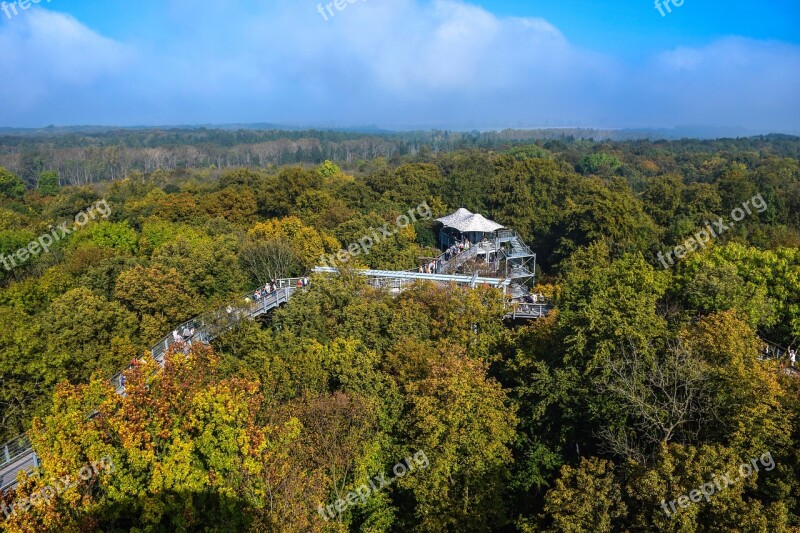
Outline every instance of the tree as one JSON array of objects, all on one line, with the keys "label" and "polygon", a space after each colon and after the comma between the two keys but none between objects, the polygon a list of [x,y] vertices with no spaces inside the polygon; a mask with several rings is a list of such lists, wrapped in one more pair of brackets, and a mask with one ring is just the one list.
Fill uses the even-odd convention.
[{"label": "tree", "polygon": [[125,309],[117,302],[110,302],[85,288],[75,288],[55,299],[50,307],[42,317],[41,324],[42,331],[47,337],[47,358],[51,367],[59,369],[59,377],[74,383],[79,382],[96,371],[101,371],[103,375],[110,375],[137,354],[131,341],[136,329],[136,321],[134,315]]},{"label": "tree", "polygon": [[642,349],[650,345],[652,339],[664,338],[666,323],[657,313],[657,304],[666,291],[668,277],[663,273],[657,272],[638,254],[627,255],[612,261],[609,248],[603,243],[596,243],[571,255],[565,266],[560,301],[559,329],[563,332],[565,361],[581,369],[604,366],[622,343],[633,343]]},{"label": "tree", "polygon": [[259,391],[259,383],[239,378],[221,379],[217,357],[207,349],[196,347],[187,353],[170,352],[162,370],[155,361],[144,361],[126,373],[126,395],[117,394],[105,378],[97,377],[88,386],[59,388],[50,416],[34,423],[31,439],[43,462],[38,476],[23,476],[16,496],[28,496],[67,474],[74,479],[86,464],[104,462],[113,466],[81,480],[74,488],[55,494],[45,506],[35,506],[10,518],[4,525],[11,532],[39,530],[79,531],[138,530],[221,530],[320,531],[324,522],[309,502],[321,501],[327,489],[315,473],[299,462],[314,450],[296,450],[302,427],[297,419],[283,412],[273,414],[273,421],[265,421],[267,403]]},{"label": "tree", "polygon": [[341,169],[331,161],[327,160],[317,167],[317,171],[322,178],[328,179],[342,173]]},{"label": "tree", "polygon": [[[731,449],[717,444],[708,444],[700,446],[685,446],[672,444],[663,446],[650,466],[628,464],[621,468],[620,478],[625,480],[623,491],[628,513],[620,529],[633,531],[647,529],[685,533],[727,531],[792,531],[786,500],[780,495],[769,497],[760,492],[756,486],[777,472],[764,470],[759,460],[766,452],[762,450],[755,454],[742,456]],[[741,479],[740,466],[754,460],[760,468],[745,479]],[[719,483],[719,490],[715,485],[708,499],[700,492],[701,488],[710,493],[715,483]],[[689,501],[694,490],[700,497]]]},{"label": "tree", "polygon": [[338,252],[340,248],[336,239],[323,232],[307,226],[296,215],[280,219],[274,219],[254,225],[248,232],[248,237],[254,241],[261,241],[280,240],[284,242],[290,247],[295,258],[302,269],[307,270],[319,265],[324,254]]},{"label": "tree", "polygon": [[4,167],[0,167],[0,194],[8,198],[17,199],[21,199],[25,192],[25,186],[23,182],[19,177],[12,173]]},{"label": "tree", "polygon": [[42,356],[45,346],[40,324],[18,308],[4,306],[0,307],[0,320],[3,326],[0,330],[0,414],[1,427],[0,439],[4,442],[22,433],[34,415],[40,413],[42,408],[50,401],[48,395],[57,381],[62,377]]},{"label": "tree", "polygon": [[675,174],[671,174],[650,179],[642,196],[645,211],[662,227],[667,228],[671,224],[681,204],[684,186],[681,176]]},{"label": "tree", "polygon": [[430,459],[429,468],[399,480],[400,486],[410,491],[416,502],[416,512],[421,530],[438,532],[456,529],[463,531],[484,531],[492,527],[500,527],[508,521],[504,503],[504,494],[509,476],[508,467],[512,461],[508,445],[514,437],[516,418],[513,410],[506,405],[506,395],[497,383],[486,377],[484,364],[457,353],[450,353],[441,359],[432,359],[429,376],[409,384],[407,390],[410,409],[405,422],[409,433],[409,443],[413,449],[423,450]]},{"label": "tree", "polygon": [[621,518],[625,517],[627,510],[622,497],[622,492],[615,475],[613,462],[593,457],[588,459],[582,458],[579,467],[565,465],[552,490],[547,493],[544,509],[549,527],[546,531],[576,533],[587,531],[594,531],[605,533],[621,530]]},{"label": "tree", "polygon": [[636,345],[622,350],[621,354],[608,363],[606,373],[595,378],[595,384],[599,391],[614,398],[621,406],[626,418],[621,427],[606,426],[600,429],[599,434],[604,441],[607,452],[644,464],[660,446],[674,441],[682,443],[695,442],[702,428],[717,415],[713,398],[712,376],[708,365],[688,351],[681,343],[669,343],[664,354],[651,357],[638,351]]},{"label": "tree", "polygon": [[601,152],[590,154],[584,157],[578,166],[577,170],[585,175],[596,175],[608,177],[614,174],[622,166],[622,162],[615,156]]},{"label": "tree", "polygon": [[703,436],[706,441],[725,442],[735,451],[749,456],[785,446],[789,446],[792,439],[792,416],[787,410],[787,392],[780,384],[773,364],[759,361],[762,345],[753,328],[733,310],[704,317],[695,324],[686,327],[682,333],[686,345],[709,365],[712,390],[711,404],[715,406],[716,415],[714,424],[708,424],[704,429]]},{"label": "tree", "polygon": [[40,173],[38,183],[38,191],[44,196],[53,196],[57,195],[60,189],[60,180],[57,171],[47,171]]},{"label": "tree", "polygon": [[141,337],[147,339],[159,339],[175,326],[197,314],[198,309],[196,292],[181,277],[177,270],[160,266],[147,268],[137,266],[120,274],[116,284],[115,295],[129,310],[135,313],[139,321]]},{"label": "tree", "polygon": [[278,240],[260,241],[248,241],[239,252],[239,260],[244,271],[253,283],[262,287],[273,280],[295,276],[299,274],[299,267],[291,247],[283,241]]}]

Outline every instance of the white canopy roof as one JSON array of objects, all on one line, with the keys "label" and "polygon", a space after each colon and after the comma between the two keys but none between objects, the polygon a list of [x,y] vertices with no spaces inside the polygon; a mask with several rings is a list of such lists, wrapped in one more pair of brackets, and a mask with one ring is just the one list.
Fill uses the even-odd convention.
[{"label": "white canopy roof", "polygon": [[446,227],[450,227],[455,229],[462,233],[476,232],[491,233],[505,227],[488,219],[479,214],[475,214],[464,208],[459,208],[457,211],[450,215],[437,219],[437,221],[442,223]]}]

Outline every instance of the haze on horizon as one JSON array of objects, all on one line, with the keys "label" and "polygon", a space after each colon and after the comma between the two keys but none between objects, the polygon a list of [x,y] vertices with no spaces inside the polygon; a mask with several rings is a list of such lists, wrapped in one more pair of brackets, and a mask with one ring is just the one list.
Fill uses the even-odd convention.
[{"label": "haze on horizon", "polygon": [[662,16],[651,0],[537,2],[509,0],[356,0],[330,17],[316,0],[221,0],[201,6],[188,0],[140,1],[43,0],[10,17],[0,10],[1,127],[91,124],[129,126],[181,124],[264,123],[345,127],[365,125],[402,129],[412,127],[490,128],[553,127],[661,128],[688,125],[746,129],[755,132],[800,133],[800,5],[790,0],[758,3],[735,0],[712,3],[689,0]]}]

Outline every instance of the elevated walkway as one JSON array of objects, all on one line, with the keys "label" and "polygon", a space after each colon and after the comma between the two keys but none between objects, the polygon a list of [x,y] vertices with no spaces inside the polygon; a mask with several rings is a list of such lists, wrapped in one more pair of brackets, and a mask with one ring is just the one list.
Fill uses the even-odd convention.
[{"label": "elevated walkway", "polygon": [[[506,289],[510,284],[510,280],[494,278],[480,277],[476,275],[462,275],[432,274],[413,272],[387,271],[378,270],[357,270],[358,273],[374,280],[399,280],[407,281],[406,285],[412,284],[416,281],[430,281],[444,283],[453,283],[459,286],[473,288],[480,286],[489,286],[502,289]],[[338,269],[329,267],[317,267],[312,271],[316,273],[335,274],[339,272]]]},{"label": "elevated walkway", "polygon": [[26,435],[20,435],[11,441],[5,444],[0,451],[0,466],[0,490],[4,491],[15,486],[17,473],[21,471],[29,471],[38,466],[38,458],[34,452]]},{"label": "elevated walkway", "polygon": [[[150,348],[149,353],[160,365],[164,365],[165,355],[171,347],[177,344],[191,344],[195,342],[208,343],[244,319],[252,319],[266,314],[287,302],[298,288],[297,283],[301,278],[277,280],[278,289],[260,300],[255,298],[256,291],[250,292],[239,301],[200,316],[183,323],[174,330],[178,335],[177,339],[173,333],[168,334]],[[38,457],[33,449],[27,436],[23,434],[4,445],[0,451],[0,491],[15,487],[17,475],[21,471],[29,472],[39,464]],[[125,390],[122,371],[111,378],[111,382],[118,394],[124,394]],[[182,336],[182,331],[190,331],[192,335]]]},{"label": "elevated walkway", "polygon": [[[257,291],[250,292],[237,301],[187,321],[180,325],[150,348],[149,355],[163,367],[166,354],[173,346],[185,346],[197,342],[207,344],[245,319],[253,319],[267,314],[286,303],[299,288],[299,278],[277,280],[278,289],[259,299],[254,298]],[[512,280],[465,275],[429,274],[414,272],[364,270],[358,272],[369,278],[369,283],[376,287],[383,287],[399,291],[419,281],[430,281],[470,288],[488,286],[503,290],[504,294],[509,295]],[[0,491],[15,487],[17,474],[22,471],[29,472],[39,466],[39,459],[24,433],[4,445],[0,451]],[[536,319],[545,316],[552,307],[547,304],[512,304],[506,317],[514,319]],[[111,377],[111,383],[119,395],[125,393],[123,372]],[[318,267],[313,272],[331,274],[338,273],[338,269]]]}]

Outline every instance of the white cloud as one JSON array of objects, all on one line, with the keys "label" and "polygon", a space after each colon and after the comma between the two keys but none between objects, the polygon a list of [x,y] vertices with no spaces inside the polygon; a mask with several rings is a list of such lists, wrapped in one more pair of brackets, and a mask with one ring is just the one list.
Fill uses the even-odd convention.
[{"label": "white cloud", "polygon": [[7,111],[13,109],[23,115],[28,109],[60,93],[68,94],[74,89],[84,89],[99,81],[105,80],[110,75],[119,75],[132,58],[132,52],[123,45],[94,32],[70,16],[53,12],[43,8],[36,8],[21,13],[0,28],[0,70],[4,79],[0,86],[0,96],[8,106],[1,106]]},{"label": "white cloud", "polygon": [[0,68],[12,81],[0,85],[0,97],[16,97],[26,105],[0,111],[0,123],[33,124],[76,122],[144,124],[271,121],[350,125],[374,123],[384,125],[532,126],[565,124],[588,126],[666,126],[684,124],[796,129],[800,116],[797,94],[800,89],[800,48],[788,44],[735,38],[722,39],[698,48],[679,47],[656,55],[642,65],[627,64],[616,57],[577,47],[551,23],[541,18],[501,17],[462,0],[358,0],[325,21],[313,1],[275,0],[268,2],[220,0],[201,10],[190,0],[166,0],[162,18],[151,22],[148,33],[162,35],[162,42],[119,43],[98,34],[69,17],[38,8],[0,29],[0,47],[15,51],[0,58]]}]

